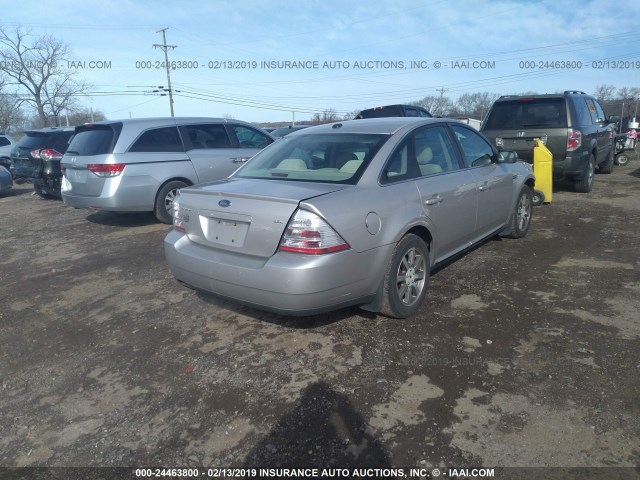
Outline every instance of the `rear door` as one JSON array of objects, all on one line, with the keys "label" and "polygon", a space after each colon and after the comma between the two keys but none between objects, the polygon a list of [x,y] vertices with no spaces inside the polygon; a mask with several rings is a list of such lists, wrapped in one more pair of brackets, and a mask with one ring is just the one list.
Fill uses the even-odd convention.
[{"label": "rear door", "polygon": [[443,126],[429,126],[419,128],[404,141],[391,157],[386,168],[386,183],[391,184],[398,183],[401,189],[406,179],[414,177],[424,213],[434,227],[434,259],[438,262],[467,247],[475,229],[477,202],[477,193],[473,177],[468,171],[461,169],[459,161],[446,130]]},{"label": "rear door", "polygon": [[598,153],[597,163],[602,163],[607,158],[613,146],[613,131],[606,121],[606,116],[603,110],[599,104],[595,99],[587,99],[587,104],[594,121],[594,128],[596,132],[596,138]]},{"label": "rear door", "polygon": [[500,164],[496,162],[495,152],[489,143],[480,135],[471,128],[465,126],[452,124],[451,127],[462,151],[467,172],[473,176],[478,193],[477,202],[477,221],[474,241],[484,237],[504,225],[507,221],[512,209],[514,182],[513,172],[508,164]]}]

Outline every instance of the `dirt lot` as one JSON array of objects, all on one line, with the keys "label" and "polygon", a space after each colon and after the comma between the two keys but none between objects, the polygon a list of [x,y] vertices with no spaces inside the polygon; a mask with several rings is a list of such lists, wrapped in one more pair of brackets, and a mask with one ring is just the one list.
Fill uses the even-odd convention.
[{"label": "dirt lot", "polygon": [[537,208],[529,236],[522,240],[493,239],[433,274],[425,305],[417,316],[403,321],[386,319],[354,308],[310,318],[286,318],[238,306],[177,285],[165,265],[162,241],[169,227],[157,223],[150,214],[116,214],[78,210],[33,196],[29,186],[20,186],[1,198],[0,253],[0,466],[154,466],[297,467],[309,464],[323,467],[398,466],[640,466],[640,162],[634,161],[610,175],[597,175],[593,193],[556,192],[553,204]]}]

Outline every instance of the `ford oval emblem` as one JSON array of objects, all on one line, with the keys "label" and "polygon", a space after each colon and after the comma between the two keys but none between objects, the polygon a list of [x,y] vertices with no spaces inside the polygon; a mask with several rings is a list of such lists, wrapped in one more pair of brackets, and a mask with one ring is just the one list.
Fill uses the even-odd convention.
[{"label": "ford oval emblem", "polygon": [[218,205],[221,207],[228,207],[232,204],[231,203],[229,200],[225,199],[218,201]]}]

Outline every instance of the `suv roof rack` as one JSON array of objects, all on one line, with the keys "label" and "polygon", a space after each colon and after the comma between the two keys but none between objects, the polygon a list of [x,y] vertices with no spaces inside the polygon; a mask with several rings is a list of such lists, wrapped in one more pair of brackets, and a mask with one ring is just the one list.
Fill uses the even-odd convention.
[{"label": "suv roof rack", "polygon": [[586,95],[586,93],[582,91],[572,90],[571,90],[564,91],[564,94],[581,94]]}]

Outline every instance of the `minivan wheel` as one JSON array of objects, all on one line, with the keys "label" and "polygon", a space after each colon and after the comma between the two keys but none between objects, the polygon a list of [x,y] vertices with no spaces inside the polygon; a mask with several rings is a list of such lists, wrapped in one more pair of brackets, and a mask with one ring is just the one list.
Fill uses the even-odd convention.
[{"label": "minivan wheel", "polygon": [[408,234],[397,243],[391,259],[386,268],[383,287],[383,297],[381,311],[383,315],[394,318],[405,318],[414,314],[420,307],[427,290],[430,269],[428,248],[424,240],[413,234]]},{"label": "minivan wheel", "polygon": [[583,193],[589,193],[592,189],[593,181],[595,169],[595,159],[592,153],[589,160],[581,177],[576,180],[574,186],[576,192]]},{"label": "minivan wheel", "polygon": [[179,181],[171,181],[162,186],[162,187],[158,192],[156,197],[154,213],[157,219],[162,222],[168,224],[172,224],[173,220],[173,201],[175,198],[179,189],[188,186],[185,182]]}]

